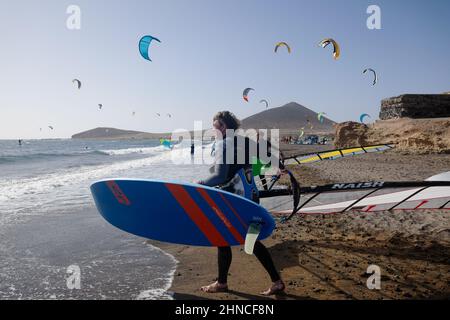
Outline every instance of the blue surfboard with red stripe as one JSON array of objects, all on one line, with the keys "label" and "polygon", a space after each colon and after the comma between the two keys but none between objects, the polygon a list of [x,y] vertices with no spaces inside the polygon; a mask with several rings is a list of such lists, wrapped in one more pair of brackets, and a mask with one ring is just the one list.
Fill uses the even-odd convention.
[{"label": "blue surfboard with red stripe", "polygon": [[266,209],[252,201],[234,194],[217,189],[200,185],[152,180],[115,179],[95,182],[90,188],[97,207],[101,215],[110,223],[120,229],[135,235],[164,242],[197,246],[215,246],[213,247],[243,245],[250,226],[258,225],[260,230],[257,240],[262,240],[271,235],[276,223]]}]

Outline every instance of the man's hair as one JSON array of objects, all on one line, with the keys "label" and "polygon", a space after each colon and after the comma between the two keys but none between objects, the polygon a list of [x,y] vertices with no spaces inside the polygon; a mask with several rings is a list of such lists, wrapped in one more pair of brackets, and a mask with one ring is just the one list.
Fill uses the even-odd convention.
[{"label": "man's hair", "polygon": [[234,114],[228,111],[221,111],[223,112],[219,112],[214,116],[213,120],[215,121],[217,120],[221,122],[226,125],[227,129],[230,129],[235,130],[239,128],[241,124],[240,122]]}]

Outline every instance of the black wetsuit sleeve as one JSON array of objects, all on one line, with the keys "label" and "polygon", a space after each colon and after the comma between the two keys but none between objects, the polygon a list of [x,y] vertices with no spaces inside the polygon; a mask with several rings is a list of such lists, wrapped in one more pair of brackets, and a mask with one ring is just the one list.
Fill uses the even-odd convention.
[{"label": "black wetsuit sleeve", "polygon": [[225,164],[216,164],[214,167],[214,173],[202,182],[202,184],[208,186],[213,187],[227,183],[229,179],[228,177],[229,175],[229,165]]},{"label": "black wetsuit sleeve", "polygon": [[230,169],[230,165],[225,163],[227,162],[223,159],[226,159],[226,145],[223,141],[219,141],[216,146],[215,157],[215,161],[214,172],[207,178],[201,182],[201,184],[212,187],[218,186],[227,183],[229,180]]}]

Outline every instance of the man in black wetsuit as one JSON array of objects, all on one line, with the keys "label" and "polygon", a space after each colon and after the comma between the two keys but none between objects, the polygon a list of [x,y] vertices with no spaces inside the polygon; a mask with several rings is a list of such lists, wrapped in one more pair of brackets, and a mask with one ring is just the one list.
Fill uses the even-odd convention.
[{"label": "man in black wetsuit", "polygon": [[[227,148],[232,142],[233,137],[226,137],[226,130],[235,130],[239,128],[240,124],[239,120],[230,112],[224,111],[216,114],[213,120],[213,125],[215,129],[221,132],[223,138],[216,141],[215,150],[216,153],[214,171],[212,175],[205,180],[197,182],[200,184],[215,187],[219,186],[221,189],[238,194],[254,201],[259,202],[252,172],[252,166],[246,153],[244,164],[239,164],[237,159],[241,152],[245,152],[250,149],[242,150],[238,147],[242,144],[236,142],[238,138],[234,137],[234,147]],[[271,287],[261,294],[272,295],[284,291],[285,285],[275,267],[272,259],[268,250],[260,241],[256,241],[254,248],[254,253],[270,276],[273,283]],[[231,247],[218,247],[218,277],[217,281],[207,286],[201,288],[202,291],[211,293],[228,291],[227,278],[232,259],[232,252]],[[234,161],[230,164],[226,163],[226,152],[234,152]],[[249,147],[250,140],[246,137],[245,147]]]}]

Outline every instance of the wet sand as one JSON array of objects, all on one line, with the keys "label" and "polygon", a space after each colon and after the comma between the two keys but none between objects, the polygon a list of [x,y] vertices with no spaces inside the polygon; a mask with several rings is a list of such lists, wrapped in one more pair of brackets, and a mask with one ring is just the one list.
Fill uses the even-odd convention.
[{"label": "wet sand", "polygon": [[[271,237],[263,242],[269,249],[287,287],[286,294],[269,298],[290,300],[304,299],[450,299],[450,210],[429,210],[425,211],[414,211],[367,213],[351,212],[339,215],[322,216],[298,216],[284,224],[279,224]],[[268,299],[258,293],[270,286],[270,279],[255,257],[244,253],[242,247],[233,248],[233,260],[229,277],[229,292],[212,294],[204,293],[199,290],[200,286],[213,282],[217,276],[217,249],[159,244],[161,248],[175,256],[179,263],[171,289],[176,299]],[[450,155],[422,155],[412,156],[390,151],[382,154],[366,154],[343,159],[291,167],[303,185],[307,185],[340,182],[379,180],[392,181],[419,181],[441,172],[450,171]],[[370,275],[366,273],[369,265],[377,265],[381,271],[381,290],[368,290],[366,283]],[[280,197],[263,204],[269,208],[289,202]]]},{"label": "wet sand", "polygon": [[[24,221],[0,227],[0,300],[76,300],[156,299],[172,299],[163,292],[170,286],[171,276],[170,272],[174,270],[176,263],[172,257],[147,244],[145,239],[126,233],[113,227],[100,216],[94,207],[79,211],[23,217]],[[69,280],[74,273],[79,271],[80,278],[79,287]],[[73,267],[79,267],[78,271]]]}]

